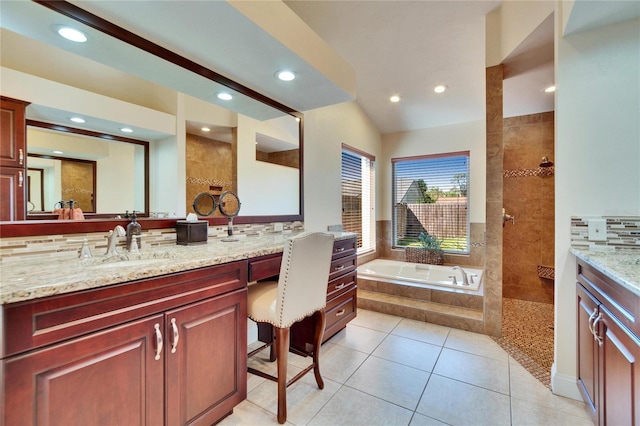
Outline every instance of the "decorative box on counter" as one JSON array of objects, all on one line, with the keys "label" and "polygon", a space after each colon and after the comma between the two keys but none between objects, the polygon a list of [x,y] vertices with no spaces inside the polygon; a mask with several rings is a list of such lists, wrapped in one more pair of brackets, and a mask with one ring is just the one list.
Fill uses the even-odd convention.
[{"label": "decorative box on counter", "polygon": [[203,244],[207,243],[208,233],[208,222],[199,220],[195,221],[179,220],[176,223],[176,229],[177,245],[186,245]]}]

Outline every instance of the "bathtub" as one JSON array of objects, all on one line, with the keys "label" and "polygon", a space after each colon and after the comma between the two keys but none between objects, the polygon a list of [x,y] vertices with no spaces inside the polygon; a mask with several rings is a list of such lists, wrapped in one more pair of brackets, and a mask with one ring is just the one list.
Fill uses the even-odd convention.
[{"label": "bathtub", "polygon": [[[459,270],[454,270],[452,266],[448,266],[424,264],[382,259],[376,259],[358,267],[357,275],[359,279],[363,279],[400,284],[419,286],[435,286],[474,291],[478,290],[483,278],[483,270],[467,267],[463,267],[469,282],[469,286],[462,285],[462,272]],[[453,280],[452,276],[456,276],[457,284],[453,284]]]}]

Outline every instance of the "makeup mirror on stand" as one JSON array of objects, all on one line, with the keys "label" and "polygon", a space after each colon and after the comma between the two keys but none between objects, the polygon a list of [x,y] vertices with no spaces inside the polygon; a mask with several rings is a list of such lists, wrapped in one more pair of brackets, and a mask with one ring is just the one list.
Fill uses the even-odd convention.
[{"label": "makeup mirror on stand", "polygon": [[224,191],[220,196],[218,202],[219,210],[224,216],[228,218],[228,236],[221,240],[227,242],[238,241],[238,239],[233,237],[233,218],[239,214],[240,208],[240,201],[238,197],[234,192],[230,191]]}]

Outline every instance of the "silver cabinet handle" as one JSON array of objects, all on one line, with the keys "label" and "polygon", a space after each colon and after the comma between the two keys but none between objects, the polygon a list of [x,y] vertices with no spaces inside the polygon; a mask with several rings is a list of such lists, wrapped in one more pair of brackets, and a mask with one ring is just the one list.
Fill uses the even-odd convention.
[{"label": "silver cabinet handle", "polygon": [[345,267],[345,265],[341,265],[336,267],[335,266],[334,271],[339,271],[344,269]]},{"label": "silver cabinet handle", "polygon": [[594,334],[595,336],[595,332],[593,328],[592,322],[595,318],[598,312],[598,308],[596,306],[589,318],[588,322],[589,330],[593,336]]},{"label": "silver cabinet handle", "polygon": [[163,341],[162,334],[160,330],[160,325],[156,323],[154,326],[156,337],[156,349],[155,360],[160,360],[160,356],[163,348]]},{"label": "silver cabinet handle", "polygon": [[23,149],[19,149],[19,165],[23,165],[24,163],[24,154]]},{"label": "silver cabinet handle", "polygon": [[23,187],[23,180],[24,182],[23,172],[21,171],[19,171],[18,186],[19,188]]},{"label": "silver cabinet handle", "polygon": [[341,316],[345,314],[346,310],[347,309],[341,309],[340,311],[336,312],[336,316]]},{"label": "silver cabinet handle", "polygon": [[171,349],[171,353],[175,353],[176,352],[176,348],[179,340],[179,332],[178,328],[176,324],[176,320],[177,319],[173,318],[171,320],[171,324],[173,332],[173,340]]},{"label": "silver cabinet handle", "polygon": [[337,285],[335,286],[335,290],[339,290],[345,287],[346,285],[347,284],[343,283],[339,285]]},{"label": "silver cabinet handle", "polygon": [[335,252],[337,253],[342,252],[346,249],[343,247],[338,247],[340,248],[336,248]]},{"label": "silver cabinet handle", "polygon": [[594,338],[598,343],[599,346],[602,346],[603,342],[603,338],[599,336],[597,332],[597,325],[602,319],[602,313],[599,313],[597,317],[593,322]]}]

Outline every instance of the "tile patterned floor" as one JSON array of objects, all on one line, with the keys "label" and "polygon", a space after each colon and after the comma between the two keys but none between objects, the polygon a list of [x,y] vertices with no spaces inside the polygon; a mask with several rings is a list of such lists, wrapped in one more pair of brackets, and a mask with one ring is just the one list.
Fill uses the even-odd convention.
[{"label": "tile patterned floor", "polygon": [[[321,369],[325,384],[324,390],[318,390],[312,372],[288,389],[288,425],[506,425],[593,425],[583,403],[554,395],[488,336],[360,309],[357,318],[325,344],[321,356]],[[249,374],[248,385],[248,398],[235,408],[233,414],[222,421],[219,425],[276,425],[277,392],[275,383]],[[309,363],[309,359],[290,354],[288,372],[291,377]],[[250,364],[271,373],[275,371],[275,363],[269,363],[259,355],[250,359]]]}]

